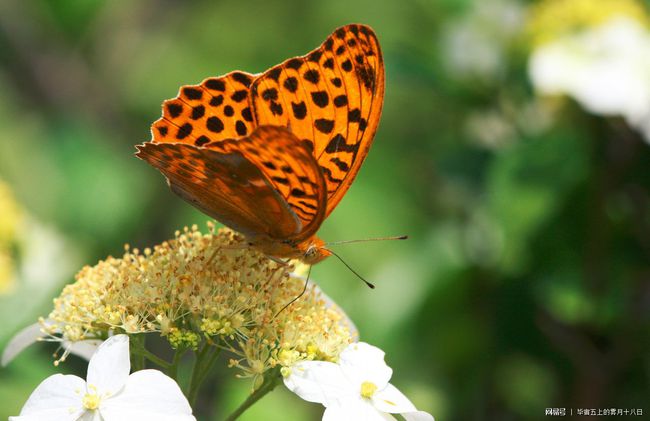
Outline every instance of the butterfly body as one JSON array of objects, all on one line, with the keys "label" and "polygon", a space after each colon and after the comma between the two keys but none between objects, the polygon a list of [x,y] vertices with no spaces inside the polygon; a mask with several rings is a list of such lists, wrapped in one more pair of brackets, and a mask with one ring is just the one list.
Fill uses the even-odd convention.
[{"label": "butterfly body", "polygon": [[371,29],[362,25],[348,25],[336,30],[319,48],[304,56],[290,59],[258,75],[234,71],[221,77],[205,79],[200,85],[182,87],[178,97],[163,103],[163,116],[152,125],[153,140],[138,146],[138,156],[165,174],[172,191],[205,213],[246,236],[249,243],[268,255],[277,258],[298,258],[311,265],[331,255],[316,232],[347,191],[367,154],[378,124],[383,102],[384,72],[379,45]]},{"label": "butterfly body", "polygon": [[314,236],[305,241],[296,243],[289,241],[283,241],[279,242],[275,239],[250,239],[251,244],[267,255],[280,258],[299,259],[307,264],[316,264],[332,254],[325,246],[325,242],[317,236]]}]

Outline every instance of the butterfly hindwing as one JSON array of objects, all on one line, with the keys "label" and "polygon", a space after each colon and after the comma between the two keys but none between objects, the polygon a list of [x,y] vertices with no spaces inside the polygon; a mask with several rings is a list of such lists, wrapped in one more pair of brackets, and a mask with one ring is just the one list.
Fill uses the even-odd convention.
[{"label": "butterfly hindwing", "polygon": [[321,167],[327,186],[327,215],[335,208],[351,184],[368,152],[376,131],[383,103],[384,87],[384,66],[380,48],[374,32],[368,26],[352,24],[339,28],[318,48],[305,56],[293,58],[268,70],[251,82],[251,101],[256,123],[286,126],[309,148]]},{"label": "butterfly hindwing", "polygon": [[162,172],[167,179],[172,191],[208,215],[251,238],[265,235],[275,238],[287,238],[295,235],[301,231],[301,223],[285,201],[270,183],[261,171],[240,152],[221,153],[217,151],[191,145],[172,143],[155,143],[149,142],[139,146],[137,155]]},{"label": "butterfly hindwing", "polygon": [[300,221],[302,226],[301,234],[291,239],[299,241],[314,234],[320,226],[325,216],[326,200],[326,186],[320,167],[309,150],[302,146],[296,137],[288,129],[277,126],[260,126],[248,137],[227,140],[208,144],[206,148],[228,153],[239,151],[244,154],[251,163],[257,166],[274,188],[290,207]]},{"label": "butterfly hindwing", "polygon": [[204,147],[175,143],[146,143],[140,146],[137,156],[145,160],[158,169],[166,176],[173,191],[208,215],[252,238],[264,235],[273,239],[300,240],[315,233],[324,218],[325,185],[317,163],[311,154],[302,147],[296,147],[297,140],[286,128],[263,126],[258,128],[249,136],[237,139],[228,139],[208,144]]}]

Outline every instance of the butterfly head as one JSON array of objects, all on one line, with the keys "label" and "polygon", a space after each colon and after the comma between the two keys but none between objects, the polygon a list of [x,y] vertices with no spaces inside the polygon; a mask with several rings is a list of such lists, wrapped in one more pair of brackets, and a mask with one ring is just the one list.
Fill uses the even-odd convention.
[{"label": "butterfly head", "polygon": [[312,265],[317,263],[323,260],[332,254],[329,249],[325,248],[325,242],[319,238],[314,236],[308,241],[300,245],[302,255],[301,259],[304,263]]}]

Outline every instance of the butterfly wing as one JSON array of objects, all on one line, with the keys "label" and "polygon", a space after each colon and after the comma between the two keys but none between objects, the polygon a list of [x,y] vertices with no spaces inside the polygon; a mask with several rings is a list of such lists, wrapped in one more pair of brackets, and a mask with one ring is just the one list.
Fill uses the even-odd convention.
[{"label": "butterfly wing", "polygon": [[163,103],[163,116],[152,125],[152,142],[163,143],[186,143],[198,146],[202,146],[211,142],[244,136],[252,132],[255,126],[249,102],[249,87],[255,76],[244,72],[236,71],[220,77],[205,79],[201,84],[184,86],[180,88],[178,96]]},{"label": "butterfly wing", "polygon": [[300,222],[301,228],[300,232],[285,239],[299,242],[312,236],[317,231],[325,217],[326,201],[327,201],[325,180],[319,165],[309,150],[302,146],[293,133],[284,127],[274,126],[260,126],[248,137],[221,141],[208,144],[206,148],[219,151],[223,153],[231,153],[239,151],[264,174],[266,178],[295,215]]},{"label": "butterfly wing", "polygon": [[327,203],[326,216],[330,214],[344,196],[360,168],[368,152],[377,129],[383,103],[384,89],[384,69],[381,51],[375,33],[368,26],[352,24],[339,28],[318,48],[305,56],[290,59],[270,69],[255,79],[250,86],[250,93],[254,119],[258,125],[269,124],[288,127],[314,155],[323,172],[327,188]]},{"label": "butterfly wing", "polygon": [[[324,209],[325,192],[324,183],[318,165],[312,155],[304,149],[295,147],[297,140],[287,129],[275,127],[260,127],[249,136],[237,140],[229,139],[208,144],[204,148],[189,144],[149,142],[139,146],[137,156],[158,169],[166,176],[172,191],[208,215],[253,239],[263,236],[278,240],[293,239],[300,241],[306,232],[318,230],[324,216],[314,209]],[[279,183],[286,188],[280,190],[275,187]]]}]

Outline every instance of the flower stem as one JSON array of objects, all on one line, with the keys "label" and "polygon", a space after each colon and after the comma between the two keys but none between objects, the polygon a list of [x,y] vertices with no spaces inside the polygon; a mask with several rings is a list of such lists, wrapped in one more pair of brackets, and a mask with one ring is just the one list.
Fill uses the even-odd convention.
[{"label": "flower stem", "polygon": [[197,354],[192,371],[187,396],[189,402],[192,407],[195,404],[198,394],[201,385],[207,376],[221,350],[217,348],[207,341]]},{"label": "flower stem", "polygon": [[143,334],[130,335],[131,346],[133,356],[132,361],[132,365],[133,371],[141,370],[145,368],[145,362],[143,352],[147,350],[145,350],[145,338]]},{"label": "flower stem", "polygon": [[165,360],[157,356],[145,348],[139,348],[133,350],[134,353],[142,357],[147,359],[153,363],[165,369],[171,369],[172,364]]},{"label": "flower stem", "polygon": [[226,418],[226,421],[234,421],[250,407],[259,400],[274,389],[280,381],[281,377],[278,370],[273,369],[264,377],[264,381],[261,386],[257,389],[232,413]]},{"label": "flower stem", "polygon": [[174,354],[172,362],[166,367],[167,372],[170,377],[177,381],[178,381],[177,376],[178,366],[181,358],[185,352],[185,350],[181,350],[177,349]]}]

